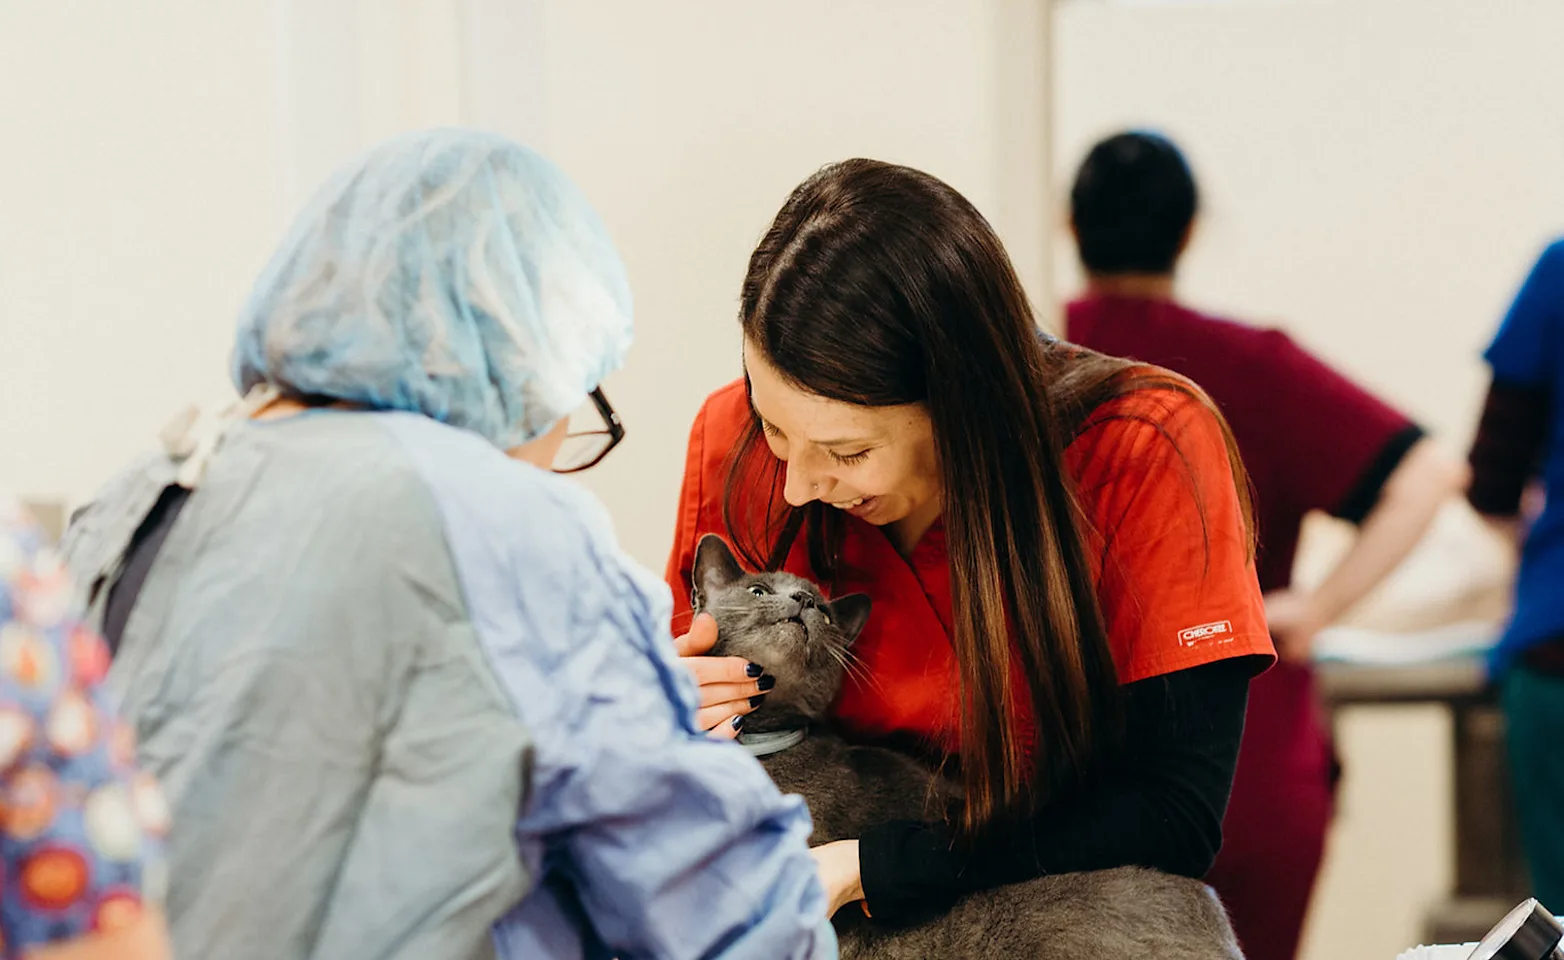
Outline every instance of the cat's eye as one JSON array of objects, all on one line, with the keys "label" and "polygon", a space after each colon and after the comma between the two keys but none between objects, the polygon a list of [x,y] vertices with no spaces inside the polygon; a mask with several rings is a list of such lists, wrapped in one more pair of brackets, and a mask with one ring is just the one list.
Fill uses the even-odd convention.
[{"label": "cat's eye", "polygon": [[762,585],[755,584],[748,587],[748,592],[752,595],[758,597],[769,595],[770,591]]}]

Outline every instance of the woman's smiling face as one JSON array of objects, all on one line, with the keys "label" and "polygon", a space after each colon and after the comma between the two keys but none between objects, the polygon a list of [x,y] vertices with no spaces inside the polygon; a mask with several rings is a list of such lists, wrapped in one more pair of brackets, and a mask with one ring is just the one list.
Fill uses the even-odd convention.
[{"label": "woman's smiling face", "polygon": [[830,399],[806,391],[786,379],[751,341],[745,340],[744,358],[749,380],[751,404],[760,420],[771,452],[786,464],[785,500],[795,507],[817,500],[880,527],[911,518],[938,516],[941,500],[940,480],[932,423],[921,404],[873,408]]}]

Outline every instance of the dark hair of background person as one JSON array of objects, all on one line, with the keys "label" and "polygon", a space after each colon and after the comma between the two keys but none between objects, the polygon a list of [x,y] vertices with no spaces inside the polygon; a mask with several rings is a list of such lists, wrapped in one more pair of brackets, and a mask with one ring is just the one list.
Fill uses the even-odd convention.
[{"label": "dark hair of background person", "polygon": [[1093,147],[1081,165],[1071,191],[1071,216],[1082,264],[1089,274],[1163,274],[1171,272],[1184,246],[1198,207],[1198,191],[1190,166],[1177,146],[1161,135],[1147,132],[1125,132],[1105,139]]}]

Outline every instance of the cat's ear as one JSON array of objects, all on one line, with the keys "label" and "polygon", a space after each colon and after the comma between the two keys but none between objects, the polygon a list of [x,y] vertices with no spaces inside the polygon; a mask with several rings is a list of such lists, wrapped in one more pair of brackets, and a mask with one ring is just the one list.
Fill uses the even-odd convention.
[{"label": "cat's ear", "polygon": [[723,588],[744,577],[744,572],[726,542],[718,535],[708,534],[699,542],[692,574],[694,589],[703,599],[708,599],[712,593]]},{"label": "cat's ear", "polygon": [[866,624],[870,614],[872,602],[868,594],[858,593],[835,599],[829,606],[831,618],[843,635],[845,645],[849,645],[855,641]]}]

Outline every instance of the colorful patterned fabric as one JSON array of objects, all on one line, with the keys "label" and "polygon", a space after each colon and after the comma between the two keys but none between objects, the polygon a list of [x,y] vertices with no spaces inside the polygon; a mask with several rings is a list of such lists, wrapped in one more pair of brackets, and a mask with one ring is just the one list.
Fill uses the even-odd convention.
[{"label": "colorful patterned fabric", "polygon": [[135,770],[135,743],[129,728],[114,717],[99,686],[110,661],[102,640],[66,617],[70,589],[65,569],[14,500],[0,494],[0,939],[0,954],[11,959],[29,947],[122,927],[139,917],[145,900],[160,896],[160,840],[168,828],[168,809],[154,779]]}]

